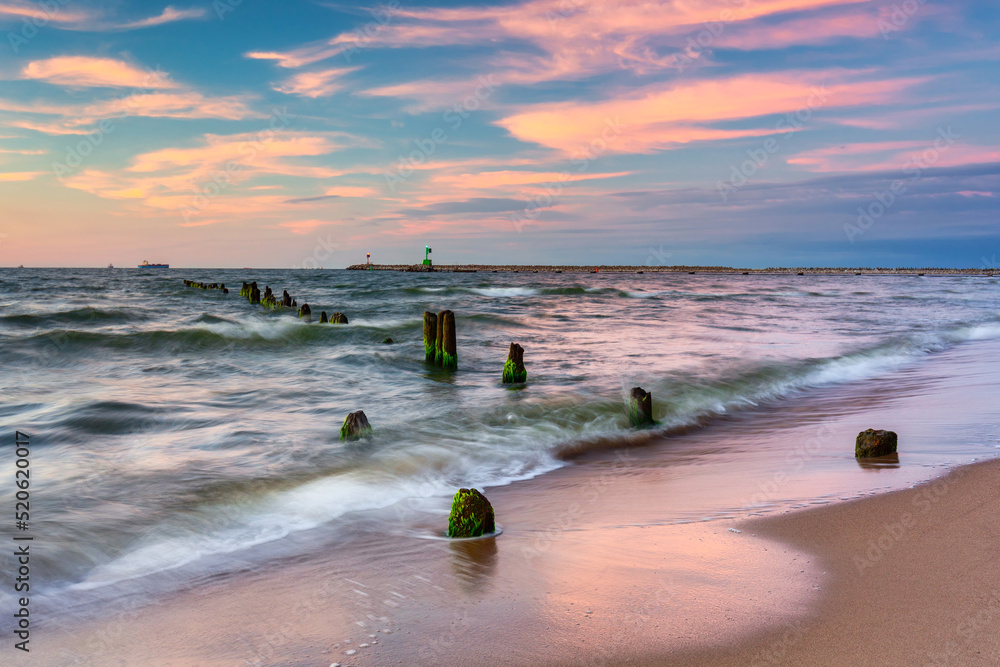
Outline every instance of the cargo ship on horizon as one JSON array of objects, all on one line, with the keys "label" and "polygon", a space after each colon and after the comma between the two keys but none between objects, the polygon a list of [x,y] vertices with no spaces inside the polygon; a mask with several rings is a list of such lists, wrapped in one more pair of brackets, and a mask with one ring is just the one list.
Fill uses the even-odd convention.
[{"label": "cargo ship on horizon", "polygon": [[143,269],[169,269],[169,264],[152,263],[152,264],[145,260],[136,268]]}]

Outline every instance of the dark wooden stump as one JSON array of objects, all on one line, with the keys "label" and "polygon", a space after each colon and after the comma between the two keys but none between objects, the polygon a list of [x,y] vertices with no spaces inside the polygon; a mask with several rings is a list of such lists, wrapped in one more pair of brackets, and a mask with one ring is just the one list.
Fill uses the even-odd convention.
[{"label": "dark wooden stump", "polygon": [[435,351],[435,362],[444,368],[457,369],[457,348],[456,329],[454,313],[448,309],[438,313],[437,324],[437,333]]},{"label": "dark wooden stump", "polygon": [[284,307],[292,307],[292,301],[291,297],[287,291],[288,290],[283,290],[283,294],[281,304]]},{"label": "dark wooden stump", "polygon": [[298,315],[300,318],[304,318],[311,322],[311,310],[308,304],[304,303],[302,307],[299,310]]},{"label": "dark wooden stump", "polygon": [[635,387],[631,389],[629,398],[628,411],[630,422],[633,426],[641,426],[653,424],[652,409],[652,399],[651,394],[639,387]]},{"label": "dark wooden stump", "polygon": [[358,411],[349,414],[345,419],[341,429],[341,441],[356,440],[371,434],[372,428],[363,411]]},{"label": "dark wooden stump", "polygon": [[437,329],[437,314],[425,310],[423,324],[423,330],[426,361],[431,362],[435,361],[436,351]]},{"label": "dark wooden stump", "polygon": [[254,285],[251,290],[250,299],[250,304],[260,304],[261,300],[261,294],[259,289]]},{"label": "dark wooden stump", "polygon": [[527,373],[523,361],[523,348],[518,344],[511,342],[507,360],[504,366],[502,380],[504,384],[522,383],[526,382]]},{"label": "dark wooden stump", "polygon": [[328,323],[328,319],[326,311],[321,311],[319,323],[321,324],[326,323]]},{"label": "dark wooden stump", "polygon": [[856,439],[856,457],[861,458],[882,457],[897,453],[897,434],[892,431],[868,429],[859,433]]},{"label": "dark wooden stump", "polygon": [[348,324],[348,318],[343,313],[339,312],[334,312],[330,317],[330,322],[333,324]]}]

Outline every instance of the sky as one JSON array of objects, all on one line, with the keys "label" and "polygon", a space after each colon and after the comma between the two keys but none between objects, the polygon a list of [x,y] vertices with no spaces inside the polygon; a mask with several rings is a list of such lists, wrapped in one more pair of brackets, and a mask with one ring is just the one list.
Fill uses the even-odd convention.
[{"label": "sky", "polygon": [[180,267],[342,267],[359,262],[416,263],[430,245],[437,263],[795,266],[911,266],[1000,267],[1000,5],[994,0],[666,0],[660,1],[528,0],[499,3],[390,1],[380,4],[247,0],[218,0],[187,3],[0,0],[0,266],[134,266],[144,260]]}]

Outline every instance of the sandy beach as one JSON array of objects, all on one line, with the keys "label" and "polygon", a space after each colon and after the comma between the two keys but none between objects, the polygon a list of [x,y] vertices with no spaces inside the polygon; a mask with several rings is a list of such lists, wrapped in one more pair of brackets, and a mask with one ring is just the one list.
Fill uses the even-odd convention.
[{"label": "sandy beach", "polygon": [[[404,541],[403,568],[375,560],[394,537],[370,535],[336,551],[338,556],[288,562],[277,576],[240,575],[176,594],[154,606],[127,606],[107,620],[72,624],[44,633],[37,654],[58,657],[58,664],[270,664],[293,665],[472,664],[798,665],[919,664],[990,665],[1000,660],[1000,636],[994,631],[1000,611],[1000,566],[995,538],[1000,505],[996,484],[1000,460],[966,466],[924,485],[854,501],[746,521],[662,526],[619,524],[622,513],[643,503],[643,479],[623,473],[623,461],[609,457],[598,463],[559,471],[547,490],[530,483],[494,490],[494,502],[504,509],[506,534],[494,539],[453,543],[431,540]],[[601,502],[581,502],[544,515],[527,511],[545,495],[566,487],[589,489]],[[347,571],[366,562],[366,580],[349,579]]]}]

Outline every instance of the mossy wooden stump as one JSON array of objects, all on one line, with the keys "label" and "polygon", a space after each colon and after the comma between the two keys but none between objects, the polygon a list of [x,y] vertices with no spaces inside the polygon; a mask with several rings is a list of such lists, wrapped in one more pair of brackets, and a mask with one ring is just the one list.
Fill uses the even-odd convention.
[{"label": "mossy wooden stump", "polygon": [[631,425],[637,427],[652,425],[654,423],[652,415],[652,400],[651,393],[647,392],[638,386],[631,389],[628,404],[628,414]]},{"label": "mossy wooden stump", "polygon": [[437,314],[425,310],[423,324],[423,329],[425,353],[425,358],[427,362],[434,362],[436,353],[437,323]]},{"label": "mossy wooden stump", "polygon": [[328,322],[328,317],[326,311],[321,311],[319,322],[319,324],[329,323]]},{"label": "mossy wooden stump", "polygon": [[507,360],[504,366],[502,380],[503,384],[513,384],[526,382],[527,375],[523,360],[524,349],[518,344],[511,342]]},{"label": "mossy wooden stump", "polygon": [[462,538],[477,537],[495,532],[495,517],[493,508],[485,496],[477,490],[462,488],[454,495],[449,518],[448,536],[452,538]]},{"label": "mossy wooden stump", "polygon": [[249,300],[251,304],[261,304],[261,294],[255,283],[252,286]]},{"label": "mossy wooden stump", "polygon": [[868,458],[888,456],[897,452],[897,434],[892,431],[868,429],[859,433],[856,439],[856,445],[855,450],[856,458]]},{"label": "mossy wooden stump", "polygon": [[438,313],[435,346],[435,363],[444,368],[453,370],[457,368],[457,347],[456,330],[454,313],[448,309]]},{"label": "mossy wooden stump", "polygon": [[348,318],[343,313],[339,312],[334,312],[330,317],[330,323],[335,324],[348,324]]},{"label": "mossy wooden stump", "polygon": [[299,318],[303,318],[310,322],[312,321],[311,314],[311,310],[308,304],[304,303],[302,307],[299,309],[298,314]]},{"label": "mossy wooden stump", "polygon": [[347,415],[341,428],[340,437],[341,441],[351,441],[360,439],[371,434],[372,428],[363,411],[357,411]]},{"label": "mossy wooden stump", "polygon": [[266,286],[264,294],[260,302],[262,306],[274,309],[278,307],[278,303],[270,287]]}]

